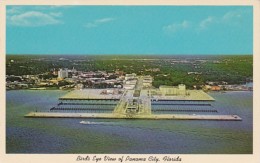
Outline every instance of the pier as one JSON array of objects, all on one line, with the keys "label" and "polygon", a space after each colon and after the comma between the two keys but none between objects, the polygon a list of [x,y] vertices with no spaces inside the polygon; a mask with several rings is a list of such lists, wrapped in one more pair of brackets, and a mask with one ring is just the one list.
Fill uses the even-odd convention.
[{"label": "pier", "polygon": [[116,114],[96,113],[59,113],[39,112],[32,112],[26,115],[25,116],[25,117],[30,118],[87,118],[106,119],[141,119],[160,120],[208,120],[227,121],[239,121],[243,120],[238,116],[236,115],[205,115],[185,114],[160,114],[140,115],[134,115],[130,117],[126,115],[120,114]]}]

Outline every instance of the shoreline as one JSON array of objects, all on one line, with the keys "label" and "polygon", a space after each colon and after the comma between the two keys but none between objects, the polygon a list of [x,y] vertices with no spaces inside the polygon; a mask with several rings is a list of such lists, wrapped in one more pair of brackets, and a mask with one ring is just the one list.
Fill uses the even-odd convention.
[{"label": "shoreline", "polygon": [[[38,91],[42,91],[49,90],[47,91],[51,90],[55,90],[58,91],[56,90],[65,91],[72,91],[77,89],[58,89],[60,88],[54,89],[45,89],[45,86],[44,88],[40,88],[36,89],[38,88],[33,89],[29,88],[31,89],[4,89],[7,91],[12,91],[27,90]],[[205,91],[201,89],[200,90],[206,93],[215,93],[213,92],[219,93],[234,92],[253,92],[253,90],[228,90],[222,91],[224,90],[216,91]],[[101,89],[99,88],[88,88],[84,90],[91,89]],[[114,89],[112,88],[101,88],[104,89]],[[194,90],[196,90],[195,88]]]}]

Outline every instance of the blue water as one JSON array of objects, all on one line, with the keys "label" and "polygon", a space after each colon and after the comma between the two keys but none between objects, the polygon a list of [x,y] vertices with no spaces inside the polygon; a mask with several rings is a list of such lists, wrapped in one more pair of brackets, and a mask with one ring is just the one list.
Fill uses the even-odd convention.
[{"label": "blue water", "polygon": [[[244,92],[210,93],[211,96],[217,100],[211,104],[218,110],[218,114],[238,114],[244,121],[207,121],[185,120],[117,120],[110,119],[48,118],[24,118],[23,116],[31,111],[47,111],[52,107],[57,105],[57,98],[67,93],[66,91],[53,90],[37,91],[20,90],[18,91],[9,91],[6,93],[7,97],[6,110],[6,149],[7,153],[105,153],[109,154],[118,153],[147,154],[151,153],[166,154],[198,154],[229,154],[231,153],[248,154],[252,153],[252,136],[253,92]],[[93,125],[86,125],[78,123],[83,120],[93,122],[103,122]]]}]

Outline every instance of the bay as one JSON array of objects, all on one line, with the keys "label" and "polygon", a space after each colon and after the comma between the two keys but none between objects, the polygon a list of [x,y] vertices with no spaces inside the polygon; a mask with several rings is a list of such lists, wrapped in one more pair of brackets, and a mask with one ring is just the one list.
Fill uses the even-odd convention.
[{"label": "bay", "polygon": [[217,100],[212,105],[217,109],[219,114],[237,114],[244,120],[240,121],[209,121],[187,120],[136,120],[94,119],[88,119],[86,121],[99,122],[95,125],[83,125],[78,122],[87,119],[74,118],[25,118],[24,115],[32,111],[48,111],[52,106],[56,105],[59,97],[67,93],[69,91],[53,90],[32,91],[30,90],[6,91],[6,153],[43,153],[54,154],[63,153],[67,154],[74,153],[82,153],[86,154],[91,153],[122,154],[126,153],[133,154],[226,154],[251,154],[253,150],[253,92],[243,91],[220,93],[222,92],[214,92],[208,93]]}]

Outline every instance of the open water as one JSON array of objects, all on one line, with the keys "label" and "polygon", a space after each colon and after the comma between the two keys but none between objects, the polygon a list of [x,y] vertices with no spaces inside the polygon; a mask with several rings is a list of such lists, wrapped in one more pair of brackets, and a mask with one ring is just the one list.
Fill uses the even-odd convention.
[{"label": "open water", "polygon": [[[213,107],[218,111],[218,114],[237,114],[244,120],[240,121],[209,121],[187,120],[122,120],[104,119],[52,118],[24,118],[23,116],[32,111],[46,111],[57,104],[59,97],[67,93],[67,91],[53,90],[34,91],[26,90],[20,90],[16,91],[6,91],[6,153],[46,153],[50,154],[67,153],[82,153],[119,154],[123,153],[136,154],[235,154],[252,154],[253,128],[252,122],[253,120],[253,92],[230,92],[222,93],[218,92],[209,94],[217,101],[212,103]],[[92,122],[86,125],[78,123],[83,120]]]}]

